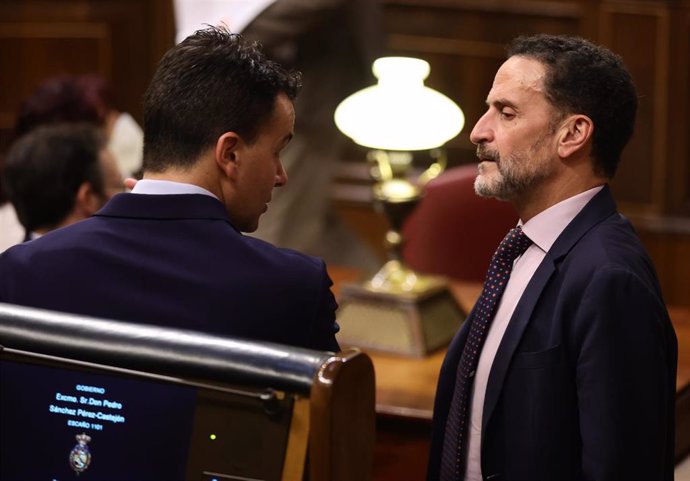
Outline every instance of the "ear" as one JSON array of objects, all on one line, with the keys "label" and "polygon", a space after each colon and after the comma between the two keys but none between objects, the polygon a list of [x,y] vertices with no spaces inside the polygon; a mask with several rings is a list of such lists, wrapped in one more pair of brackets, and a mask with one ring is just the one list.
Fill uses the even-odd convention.
[{"label": "ear", "polygon": [[215,158],[216,164],[219,168],[228,178],[232,179],[236,178],[241,159],[241,155],[240,151],[243,142],[240,136],[234,132],[226,132],[218,138],[215,149]]},{"label": "ear", "polygon": [[88,182],[83,182],[79,187],[76,196],[73,212],[83,218],[91,217],[103,204],[102,197],[95,192],[92,185]]},{"label": "ear", "polygon": [[562,125],[558,145],[558,153],[561,158],[568,158],[588,145],[593,133],[594,127],[592,120],[588,117],[584,115],[572,115],[565,120]]}]

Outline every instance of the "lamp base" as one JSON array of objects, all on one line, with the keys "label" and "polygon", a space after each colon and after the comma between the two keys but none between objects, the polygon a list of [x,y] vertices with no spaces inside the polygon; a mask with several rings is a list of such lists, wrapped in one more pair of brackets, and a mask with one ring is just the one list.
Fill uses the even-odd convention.
[{"label": "lamp base", "polygon": [[445,284],[436,280],[431,287],[423,291],[416,290],[406,294],[377,291],[359,284],[346,284],[341,289],[337,319],[341,329],[338,338],[341,344],[358,347],[368,350],[418,357],[422,357],[434,350],[448,344],[464,320],[465,315]]}]

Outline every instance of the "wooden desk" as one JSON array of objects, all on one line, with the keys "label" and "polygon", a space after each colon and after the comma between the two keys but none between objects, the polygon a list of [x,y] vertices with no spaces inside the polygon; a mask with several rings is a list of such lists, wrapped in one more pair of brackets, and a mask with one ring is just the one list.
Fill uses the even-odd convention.
[{"label": "wooden desk", "polygon": [[690,453],[690,309],[686,308],[678,308],[670,307],[668,310],[673,323],[678,340],[678,363],[676,393],[676,460],[678,461]]},{"label": "wooden desk", "polygon": [[[422,359],[410,358],[392,355],[368,352],[374,363],[377,374],[377,412],[388,415],[399,416],[421,420],[431,420],[436,386],[440,367],[447,350],[443,348]],[[469,312],[481,292],[482,284],[456,282],[451,285],[452,292],[465,312]]]},{"label": "wooden desk", "polygon": [[[374,458],[374,479],[378,481],[419,480],[425,479],[435,392],[439,372],[446,350],[442,349],[422,359],[368,352],[374,363],[376,379],[377,440]],[[679,352],[677,379],[676,418],[676,449],[677,459],[690,452],[690,309],[670,307],[669,311],[678,338]],[[453,282],[450,289],[464,310],[468,313],[481,291],[481,285],[476,283]],[[330,266],[329,271],[334,281],[334,292],[337,298],[341,284],[359,280],[361,274],[355,269]]]}]

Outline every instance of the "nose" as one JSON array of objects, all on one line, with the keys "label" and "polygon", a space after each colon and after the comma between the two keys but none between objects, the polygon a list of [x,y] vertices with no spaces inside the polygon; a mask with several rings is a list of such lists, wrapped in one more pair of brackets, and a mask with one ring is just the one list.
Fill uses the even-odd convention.
[{"label": "nose", "polygon": [[473,144],[478,145],[481,143],[483,143],[491,141],[493,134],[488,121],[489,111],[487,111],[477,122],[472,130],[470,134],[470,139]]},{"label": "nose", "polygon": [[284,186],[287,182],[288,180],[288,176],[282,164],[282,162],[278,162],[278,169],[276,173],[275,182],[274,186],[276,187],[280,187]]}]

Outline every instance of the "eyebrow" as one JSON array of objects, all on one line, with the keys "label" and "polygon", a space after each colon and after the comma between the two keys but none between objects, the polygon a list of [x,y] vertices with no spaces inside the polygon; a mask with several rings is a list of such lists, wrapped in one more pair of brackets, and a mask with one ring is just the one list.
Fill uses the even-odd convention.
[{"label": "eyebrow", "polygon": [[499,98],[492,101],[491,102],[487,99],[484,103],[489,107],[493,106],[500,110],[501,107],[507,107],[511,108],[515,110],[519,110],[516,104],[507,99],[503,98]]}]

